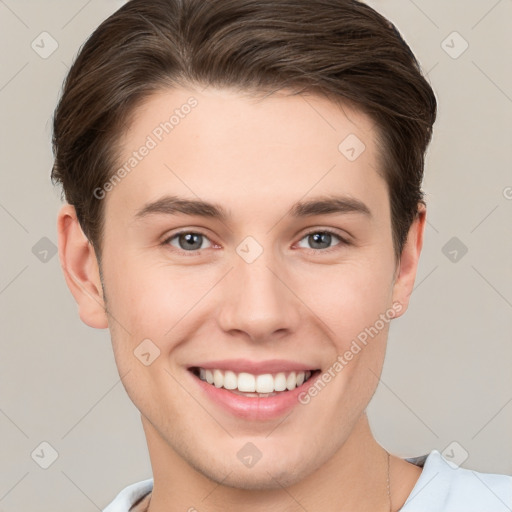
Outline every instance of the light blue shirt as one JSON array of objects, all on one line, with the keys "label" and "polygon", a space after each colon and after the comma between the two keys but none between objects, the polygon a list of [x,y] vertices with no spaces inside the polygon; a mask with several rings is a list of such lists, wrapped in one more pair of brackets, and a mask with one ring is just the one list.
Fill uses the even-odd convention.
[{"label": "light blue shirt", "polygon": [[[417,457],[404,459],[423,468],[422,472],[405,503],[399,512],[512,512],[512,476],[492,473],[483,473],[460,467],[455,466],[444,458],[438,450],[432,450],[430,454]],[[149,479],[131,485],[122,490],[110,505],[105,508],[103,512],[128,512],[131,506],[151,491],[153,487],[153,479]]]}]

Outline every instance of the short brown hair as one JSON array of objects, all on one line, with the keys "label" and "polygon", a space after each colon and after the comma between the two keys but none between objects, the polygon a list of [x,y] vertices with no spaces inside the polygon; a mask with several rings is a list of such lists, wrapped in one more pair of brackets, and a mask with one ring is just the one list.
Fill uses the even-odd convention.
[{"label": "short brown hair", "polygon": [[93,192],[111,178],[119,163],[119,141],[139,103],[157,91],[176,86],[194,85],[228,87],[253,93],[287,89],[318,92],[338,102],[351,104],[365,113],[376,123],[383,175],[389,190],[394,251],[398,258],[423,196],[422,187],[425,151],[431,139],[437,106],[433,90],[422,74],[417,60],[393,24],[366,4],[351,0],[131,0],[102,23],[83,45],[66,78],[62,94],[54,115],[53,134],[54,163],[51,181],[61,183],[67,202],[75,207],[80,224],[100,259],[104,224],[103,203]]}]

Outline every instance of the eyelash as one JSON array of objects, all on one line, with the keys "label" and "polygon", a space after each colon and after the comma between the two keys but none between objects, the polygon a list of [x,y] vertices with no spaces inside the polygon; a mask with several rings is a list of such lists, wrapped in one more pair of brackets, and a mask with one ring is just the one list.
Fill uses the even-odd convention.
[{"label": "eyelash", "polygon": [[[342,247],[352,245],[347,240],[334,231],[329,229],[317,229],[308,232],[303,235],[299,241],[299,242],[312,234],[325,233],[332,235],[338,239],[340,243],[326,249],[303,249],[310,253],[316,254],[323,253],[330,253],[333,251],[338,250]],[[179,236],[185,234],[193,234],[200,235],[209,240],[207,235],[199,231],[185,230],[175,233],[168,237],[162,242],[162,246],[172,247],[171,250],[186,256],[195,256],[201,254],[201,249],[187,251],[171,246],[170,245],[170,241]]]}]

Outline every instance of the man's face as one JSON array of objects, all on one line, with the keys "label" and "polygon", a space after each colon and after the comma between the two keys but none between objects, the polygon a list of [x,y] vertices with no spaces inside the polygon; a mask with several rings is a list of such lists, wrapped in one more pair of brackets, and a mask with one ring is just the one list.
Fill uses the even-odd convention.
[{"label": "man's face", "polygon": [[[138,151],[137,165],[107,193],[102,267],[112,341],[118,368],[129,396],[141,412],[149,444],[167,453],[176,453],[196,469],[214,480],[246,488],[277,487],[273,477],[282,484],[299,481],[328,460],[348,439],[376,389],[383,362],[390,315],[395,299],[395,268],[387,186],[380,174],[373,122],[359,111],[341,109],[322,97],[275,94],[260,101],[226,90],[197,91],[177,89],[158,93],[138,108],[133,124],[123,138],[122,166]],[[239,370],[255,375],[284,373],[287,380],[292,369],[321,371],[294,391],[283,391],[272,397],[245,397],[200,380],[198,367]],[[225,210],[225,218],[171,212],[163,206],[137,216],[146,206],[167,196],[212,203]],[[293,215],[294,204],[334,198],[347,202],[340,212]],[[168,120],[177,108],[179,120],[167,134],[159,124]],[[309,387],[331,369],[331,379],[315,393]],[[192,95],[198,103],[191,108],[181,108]],[[138,149],[145,144],[149,149],[145,158]]]}]

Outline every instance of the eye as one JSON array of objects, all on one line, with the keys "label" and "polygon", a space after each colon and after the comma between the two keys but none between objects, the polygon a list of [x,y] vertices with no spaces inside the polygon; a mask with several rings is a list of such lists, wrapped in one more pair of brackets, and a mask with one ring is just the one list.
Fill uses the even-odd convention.
[{"label": "eye", "polygon": [[[322,252],[329,252],[350,244],[348,241],[333,231],[326,229],[311,231],[304,236],[299,242],[299,246],[315,253]],[[198,253],[202,249],[210,248],[212,245],[207,236],[202,233],[193,231],[183,231],[174,234],[165,239],[161,244],[165,246],[171,246],[179,252],[191,256]],[[312,245],[310,248],[300,245],[303,240]],[[337,239],[339,242],[332,246],[333,239]],[[203,245],[207,240],[210,245]]]},{"label": "eye", "polygon": [[[305,240],[313,246],[310,249],[314,251],[329,252],[332,250],[336,250],[339,246],[346,245],[350,245],[347,241],[339,235],[329,230],[316,230],[308,233],[303,237],[299,243]],[[333,246],[329,246],[333,240],[333,238],[339,240],[339,243]]]},{"label": "eye", "polygon": [[[174,234],[166,239],[163,243],[163,245],[170,245],[183,252],[196,252],[199,250],[207,248],[203,246],[203,242],[208,239],[204,234],[196,232],[190,231],[185,231]],[[176,238],[177,247],[173,242]]]}]

